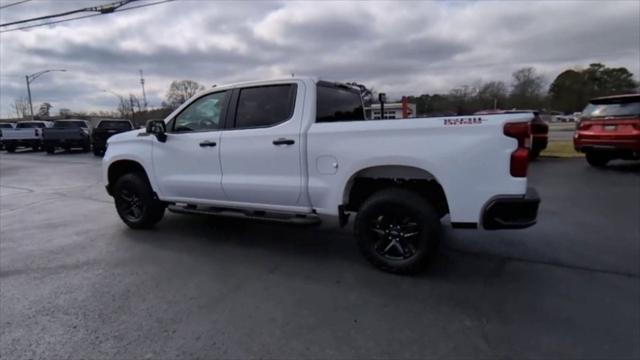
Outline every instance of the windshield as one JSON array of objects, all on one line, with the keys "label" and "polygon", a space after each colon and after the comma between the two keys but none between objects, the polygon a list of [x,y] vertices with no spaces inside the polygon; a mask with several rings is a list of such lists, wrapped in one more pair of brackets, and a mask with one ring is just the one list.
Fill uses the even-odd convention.
[{"label": "windshield", "polygon": [[132,127],[129,121],[101,121],[98,126],[98,128],[103,129],[109,129],[126,130],[130,130]]},{"label": "windshield", "polygon": [[14,128],[9,124],[0,124],[0,128]]},{"label": "windshield", "polygon": [[35,122],[24,122],[26,123],[21,123],[17,124],[16,128],[43,128],[44,126],[44,124],[43,123]]},{"label": "windshield", "polygon": [[635,101],[623,100],[618,100],[618,102],[600,103],[589,103],[583,111],[582,116],[587,118],[608,117],[615,117],[640,116],[640,99],[635,98]]},{"label": "windshield", "polygon": [[80,128],[87,127],[86,123],[83,121],[59,121],[54,124],[54,128]]}]

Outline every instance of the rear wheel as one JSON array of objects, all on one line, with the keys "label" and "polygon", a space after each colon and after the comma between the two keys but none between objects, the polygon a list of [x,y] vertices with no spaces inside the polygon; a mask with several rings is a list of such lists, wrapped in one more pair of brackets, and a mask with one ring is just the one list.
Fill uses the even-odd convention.
[{"label": "rear wheel", "polygon": [[152,227],[163,218],[166,205],[157,199],[156,199],[150,186],[145,176],[139,173],[130,173],[122,176],[115,182],[114,189],[114,196],[116,208],[120,217],[130,228],[137,229],[146,229]]},{"label": "rear wheel", "polygon": [[12,153],[14,153],[16,149],[15,145],[11,144],[7,144],[5,145],[7,152]]},{"label": "rear wheel", "polygon": [[55,148],[51,146],[47,146],[46,145],[45,150],[48,154],[54,154],[55,150]]},{"label": "rear wheel", "polygon": [[418,194],[404,189],[386,189],[376,193],[366,200],[359,210],[355,222],[355,231],[358,238],[358,245],[365,258],[377,267],[385,271],[396,273],[414,273],[424,268],[435,253],[440,236],[441,226],[438,216],[433,206]]},{"label": "rear wheel", "polygon": [[93,154],[96,156],[100,156],[102,155],[102,151],[98,148],[97,149],[94,145],[93,150]]},{"label": "rear wheel", "polygon": [[91,150],[91,146],[90,142],[87,142],[83,144],[83,152],[90,152]]},{"label": "rear wheel", "polygon": [[607,164],[611,159],[610,157],[604,154],[599,153],[595,152],[589,152],[587,153],[586,154],[586,159],[588,163],[592,166],[597,167],[605,167]]}]

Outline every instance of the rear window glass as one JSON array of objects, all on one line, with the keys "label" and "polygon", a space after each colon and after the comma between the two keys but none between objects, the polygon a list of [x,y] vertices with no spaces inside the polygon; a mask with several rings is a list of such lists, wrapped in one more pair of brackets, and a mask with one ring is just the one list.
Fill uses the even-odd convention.
[{"label": "rear window glass", "polygon": [[98,124],[98,128],[103,129],[110,129],[125,130],[129,130],[132,128],[130,123],[127,121],[102,121]]},{"label": "rear window glass", "polygon": [[26,123],[21,123],[17,124],[16,128],[43,128],[44,126],[44,124],[43,123],[35,122],[28,122]]},{"label": "rear window glass", "polygon": [[636,116],[640,116],[640,98],[634,98],[632,102],[631,99],[626,99],[612,100],[605,102],[601,101],[589,103],[583,111],[582,114],[583,117],[615,117]]},{"label": "rear window glass", "polygon": [[235,128],[246,128],[271,126],[286,121],[291,117],[293,113],[297,86],[293,84],[280,85],[246,88],[241,89],[239,95]]},{"label": "rear window glass", "polygon": [[364,111],[361,96],[359,90],[344,87],[329,83],[324,83],[320,82],[317,86],[317,107],[316,122],[326,122],[349,121],[365,120]]},{"label": "rear window glass", "polygon": [[54,127],[57,128],[80,128],[88,126],[82,121],[60,121],[55,123],[54,122]]}]

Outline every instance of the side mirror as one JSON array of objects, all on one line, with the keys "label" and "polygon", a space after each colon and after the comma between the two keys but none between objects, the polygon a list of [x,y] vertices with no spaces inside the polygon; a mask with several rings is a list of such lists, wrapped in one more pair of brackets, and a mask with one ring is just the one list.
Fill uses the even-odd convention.
[{"label": "side mirror", "polygon": [[149,120],[146,124],[146,133],[156,136],[157,140],[161,142],[166,142],[167,138],[166,131],[166,126],[163,120]]}]

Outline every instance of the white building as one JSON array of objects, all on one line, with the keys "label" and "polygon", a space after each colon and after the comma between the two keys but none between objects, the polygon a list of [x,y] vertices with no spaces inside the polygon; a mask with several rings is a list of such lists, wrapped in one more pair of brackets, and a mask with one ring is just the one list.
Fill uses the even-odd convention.
[{"label": "white building", "polygon": [[[381,107],[379,103],[375,103],[370,106],[365,108],[365,113],[368,119],[399,119],[404,118],[403,113],[403,105],[402,101],[397,103],[384,103],[384,115],[381,114]],[[407,108],[406,113],[408,118],[416,118],[416,104],[406,103]]]}]

